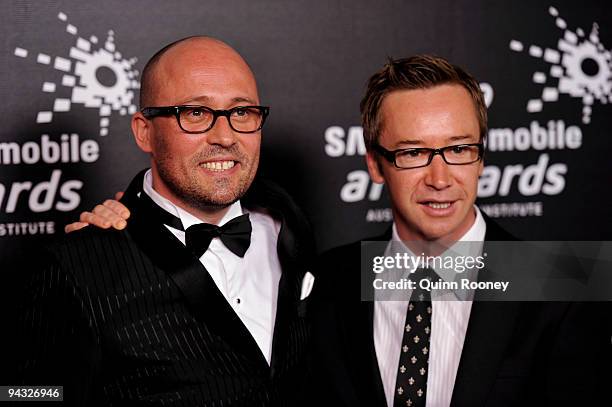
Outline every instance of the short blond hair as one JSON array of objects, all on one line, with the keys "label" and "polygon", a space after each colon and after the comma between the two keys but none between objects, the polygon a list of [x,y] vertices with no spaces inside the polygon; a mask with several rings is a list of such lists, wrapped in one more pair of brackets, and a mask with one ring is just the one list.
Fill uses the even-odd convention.
[{"label": "short blond hair", "polygon": [[443,58],[431,55],[418,55],[407,58],[399,59],[389,59],[382,69],[374,74],[368,81],[366,92],[361,102],[360,106],[365,142],[369,150],[380,136],[381,126],[380,110],[384,99],[389,93],[399,90],[425,89],[444,84],[456,84],[464,87],[468,92],[473,100],[479,124],[480,141],[484,142],[487,131],[487,111],[483,94],[478,83],[474,77],[460,67],[452,64]]}]

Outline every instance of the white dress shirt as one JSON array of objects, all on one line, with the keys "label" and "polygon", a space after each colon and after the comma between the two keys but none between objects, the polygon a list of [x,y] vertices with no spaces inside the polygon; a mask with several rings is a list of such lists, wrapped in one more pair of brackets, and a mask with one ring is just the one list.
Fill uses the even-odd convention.
[{"label": "white dress shirt", "polygon": [[[222,225],[244,213],[248,213],[252,226],[251,243],[244,257],[240,258],[226,247],[219,238],[213,238],[208,249],[199,259],[209,273],[218,288],[255,340],[269,364],[271,359],[273,335],[281,268],[277,253],[277,242],[281,224],[265,213],[254,211],[244,211],[239,201],[230,206],[218,225]],[[143,189],[157,205],[180,219],[184,229],[203,221],[169,201],[153,189],[150,169],[144,176]],[[168,229],[181,243],[185,244],[185,232],[165,225]]]},{"label": "white dress shirt", "polygon": [[[442,407],[450,405],[455,381],[460,360],[472,304],[472,301],[449,300],[446,293],[438,301],[432,292],[432,327],[430,339],[429,368],[427,383],[426,407]],[[374,301],[374,340],[377,359],[388,406],[393,407],[400,354],[407,308],[409,301]],[[486,230],[486,224],[478,208],[474,206],[476,213],[476,221],[459,241],[470,242],[483,242]],[[392,229],[392,241],[401,242],[394,222]],[[451,276],[440,273],[439,277],[447,281]],[[482,244],[476,250],[482,251]],[[411,252],[402,244],[405,251]]]}]

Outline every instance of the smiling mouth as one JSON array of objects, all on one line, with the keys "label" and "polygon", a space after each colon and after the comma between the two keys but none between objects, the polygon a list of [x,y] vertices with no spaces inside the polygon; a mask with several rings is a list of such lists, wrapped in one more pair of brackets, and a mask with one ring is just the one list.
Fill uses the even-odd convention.
[{"label": "smiling mouth", "polygon": [[236,162],[232,160],[224,160],[222,161],[213,161],[202,163],[201,166],[206,169],[210,171],[217,172],[227,171],[235,166]]},{"label": "smiling mouth", "polygon": [[452,202],[423,202],[423,204],[431,208],[436,209],[445,209],[449,208],[452,204]]}]

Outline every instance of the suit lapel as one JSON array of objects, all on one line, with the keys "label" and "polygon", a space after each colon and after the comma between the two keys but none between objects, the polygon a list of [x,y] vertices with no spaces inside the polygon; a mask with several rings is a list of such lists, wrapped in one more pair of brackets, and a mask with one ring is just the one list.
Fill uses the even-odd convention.
[{"label": "suit lapel", "polygon": [[[278,238],[277,249],[278,254],[283,253],[285,255],[279,255],[282,273],[279,283],[272,349],[271,367],[273,375],[277,372],[284,361],[289,355],[289,339],[291,320],[295,319],[297,315],[298,286],[298,271],[292,261],[286,255],[288,242],[293,238],[287,235],[292,234],[287,228],[283,219],[280,233]],[[303,277],[304,272],[302,270],[299,274]]]},{"label": "suit lapel", "polygon": [[472,306],[470,317],[458,370],[453,393],[451,405],[459,405],[479,406],[485,404],[486,397],[496,379],[498,368],[511,339],[520,304],[515,302],[488,302],[475,300]]},{"label": "suit lapel", "polygon": [[126,192],[133,212],[133,217],[128,224],[128,232],[139,246],[149,257],[156,266],[165,271],[174,282],[184,296],[194,316],[205,323],[213,333],[220,336],[235,352],[239,352],[260,364],[267,366],[267,362],[254,339],[217,287],[214,281],[206,269],[164,225],[157,220],[155,215],[142,204],[138,195],[142,185],[142,176],[137,176]]},{"label": "suit lapel", "polygon": [[[356,342],[360,344],[360,349],[355,351],[354,355],[366,355],[366,365],[365,374],[360,372],[362,366],[354,366],[352,370],[353,374],[357,374],[362,379],[357,381],[361,393],[362,399],[368,401],[363,405],[379,406],[386,406],[386,399],[375,348],[374,337],[374,301],[361,301],[361,315],[360,332],[356,335],[362,339]],[[384,234],[375,238],[370,241],[383,242],[388,242],[391,238],[391,227]],[[359,250],[361,252],[359,257],[362,264],[371,264],[370,259],[364,259],[364,250],[360,244]],[[384,254],[384,247],[377,245],[374,250],[378,253],[372,252],[370,257],[378,256]],[[369,284],[361,289],[370,289],[369,293],[363,293],[368,298],[373,298],[373,286]],[[369,282],[371,278],[363,277],[362,281]],[[365,252],[370,253],[371,249]],[[361,264],[358,265],[361,269]]]},{"label": "suit lapel", "polygon": [[[360,297],[361,283],[360,279],[349,279],[347,287],[335,287],[346,292],[330,293],[336,296],[332,301],[337,301],[334,307],[325,310],[330,323],[328,327],[332,332],[329,336],[338,342],[331,345],[335,350],[332,361],[329,366],[334,366],[333,375],[336,388],[343,391],[338,391],[337,395],[342,398],[342,406],[348,406],[355,405],[377,407],[386,406],[386,400],[375,349],[373,327],[374,301],[362,301]],[[360,249],[360,244],[356,243],[347,252],[351,257],[357,254]],[[352,261],[353,267],[359,267],[359,261]]]},{"label": "suit lapel", "polygon": [[[366,325],[361,327],[362,332],[367,332],[363,342],[361,342],[361,352],[353,354],[361,354],[366,355],[366,374],[362,375],[363,381],[358,385],[362,392],[362,399],[368,400],[367,405],[374,406],[386,406],[386,398],[382,381],[375,349],[373,324],[374,312],[374,302],[370,301],[363,301],[361,305],[362,307],[362,313],[365,317],[362,322]],[[358,371],[356,366],[352,371]]]},{"label": "suit lapel", "polygon": [[278,186],[262,178],[257,178],[241,201],[246,208],[257,210],[262,210],[281,222],[277,243],[277,252],[282,273],[279,283],[272,349],[271,367],[273,375],[280,370],[281,366],[286,365],[286,361],[292,359],[299,350],[300,333],[290,331],[301,329],[292,322],[297,320],[299,315],[298,308],[300,304],[299,298],[301,285],[304,275],[310,264],[314,253],[314,244],[311,240],[312,234],[305,218],[301,215],[301,211],[286,193]]},{"label": "suit lapel", "polygon": [[[514,332],[516,319],[520,310],[521,304],[516,302],[502,302],[482,301],[482,295],[477,292],[471,309],[469,321],[454,388],[451,405],[461,406],[465,405],[474,406],[484,405],[488,394],[496,379],[499,367]],[[483,252],[486,252],[487,241],[510,241],[516,239],[484,214],[487,227]],[[483,273],[487,274],[486,268]]]},{"label": "suit lapel", "polygon": [[298,242],[302,240],[295,234],[286,216],[286,212],[275,213],[281,221],[281,226],[277,243],[277,251],[282,272],[279,283],[272,349],[271,367],[273,375],[280,371],[280,367],[286,364],[287,360],[292,360],[302,347],[298,342],[306,339],[300,336],[305,333],[295,331],[303,329],[292,322],[300,323],[299,319],[304,316],[298,308],[307,304],[300,299],[302,282],[308,266],[308,260],[304,258],[305,253],[297,252]]}]

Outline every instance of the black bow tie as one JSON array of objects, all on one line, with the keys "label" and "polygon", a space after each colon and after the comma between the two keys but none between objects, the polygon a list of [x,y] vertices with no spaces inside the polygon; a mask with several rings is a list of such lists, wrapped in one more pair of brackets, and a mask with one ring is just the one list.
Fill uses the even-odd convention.
[{"label": "black bow tie", "polygon": [[[233,219],[221,227],[215,225],[203,223],[190,226],[185,232],[185,239],[187,248],[191,250],[194,255],[199,258],[206,252],[213,238],[219,237],[225,246],[239,257],[243,257],[250,245],[250,238],[252,229],[248,213]],[[163,209],[153,202],[151,198],[145,193],[141,192],[139,197],[147,214],[158,219],[163,223],[176,229],[181,231],[185,230],[180,219]]]},{"label": "black bow tie", "polygon": [[186,245],[196,257],[200,257],[205,253],[209,246],[212,239],[218,236],[225,246],[235,254],[240,257],[244,257],[245,254],[250,245],[250,240],[252,228],[249,218],[249,214],[245,214],[231,220],[222,226],[218,226],[205,223],[196,224],[191,226],[186,229],[185,234]]}]

